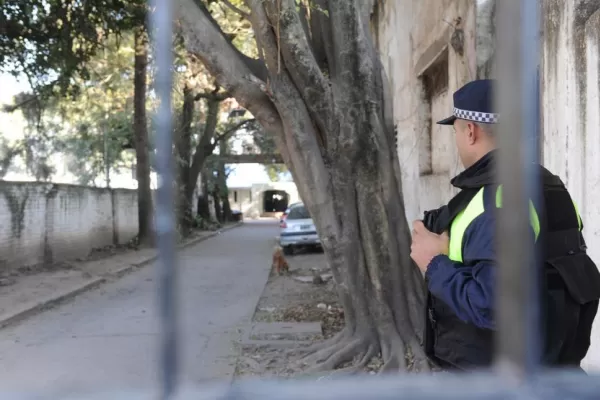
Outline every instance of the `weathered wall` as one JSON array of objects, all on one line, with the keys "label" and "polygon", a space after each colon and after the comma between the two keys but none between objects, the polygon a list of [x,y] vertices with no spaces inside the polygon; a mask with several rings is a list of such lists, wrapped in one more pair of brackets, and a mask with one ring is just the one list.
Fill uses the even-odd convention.
[{"label": "weathered wall", "polygon": [[237,188],[233,187],[229,189],[229,200],[232,210],[237,210],[242,212],[245,216],[249,214],[250,209],[256,206],[254,203],[252,195],[252,189],[243,187]]},{"label": "weathered wall", "polygon": [[477,58],[475,54],[475,32],[476,12],[474,0],[379,0],[376,9],[377,40],[381,56],[392,90],[394,114],[397,133],[398,153],[401,165],[406,212],[409,220],[419,218],[425,210],[436,208],[447,201],[455,191],[449,183],[450,178],[462,169],[455,148],[452,128],[436,126],[436,121],[449,115],[452,108],[452,93],[465,83],[475,78],[477,69]]},{"label": "weathered wall", "polygon": [[[600,0],[545,0],[544,5],[542,56],[541,65],[542,72],[543,140],[543,164],[562,178],[579,207],[584,223],[584,232],[590,256],[600,265],[600,77],[599,73],[600,23]],[[593,334],[592,347],[584,363],[587,368],[600,369],[600,322],[597,318]]]},{"label": "weathered wall", "polygon": [[53,262],[85,256],[94,248],[110,245],[114,243],[126,243],[137,235],[137,196],[136,191],[120,189],[112,190],[66,185],[12,182],[0,181],[0,268]]}]

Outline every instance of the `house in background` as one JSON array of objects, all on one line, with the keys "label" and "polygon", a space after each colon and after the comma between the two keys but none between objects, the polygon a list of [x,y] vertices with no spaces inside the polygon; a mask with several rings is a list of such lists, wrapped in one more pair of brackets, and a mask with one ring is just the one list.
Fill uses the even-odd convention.
[{"label": "house in background", "polygon": [[296,185],[292,182],[270,182],[268,183],[256,183],[245,186],[240,185],[229,187],[229,200],[232,210],[238,210],[242,212],[245,218],[250,218],[269,217],[285,211],[290,204],[301,201]]}]

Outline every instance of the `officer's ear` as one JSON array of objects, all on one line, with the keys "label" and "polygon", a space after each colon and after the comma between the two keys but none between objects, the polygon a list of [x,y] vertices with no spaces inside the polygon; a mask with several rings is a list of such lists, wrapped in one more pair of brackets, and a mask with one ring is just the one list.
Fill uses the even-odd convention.
[{"label": "officer's ear", "polygon": [[478,138],[477,137],[478,132],[477,130],[477,126],[476,124],[472,122],[468,122],[467,125],[466,130],[467,138],[467,142],[471,145],[475,144]]}]

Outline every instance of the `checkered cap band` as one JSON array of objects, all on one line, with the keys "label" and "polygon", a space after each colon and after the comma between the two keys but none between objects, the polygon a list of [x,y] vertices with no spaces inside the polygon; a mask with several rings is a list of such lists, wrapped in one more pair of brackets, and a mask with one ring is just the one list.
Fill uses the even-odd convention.
[{"label": "checkered cap band", "polygon": [[461,119],[484,123],[493,124],[498,123],[499,114],[492,113],[488,113],[473,111],[465,110],[454,108],[453,115],[458,118]]}]

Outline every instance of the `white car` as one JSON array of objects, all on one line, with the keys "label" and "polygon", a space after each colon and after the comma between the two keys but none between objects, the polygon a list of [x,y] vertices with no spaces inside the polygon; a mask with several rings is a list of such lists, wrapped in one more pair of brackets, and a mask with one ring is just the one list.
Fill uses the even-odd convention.
[{"label": "white car", "polygon": [[280,222],[280,246],[283,248],[284,254],[289,255],[293,254],[295,249],[302,246],[320,246],[321,242],[312,219],[306,207],[301,202],[290,206],[288,215]]}]

